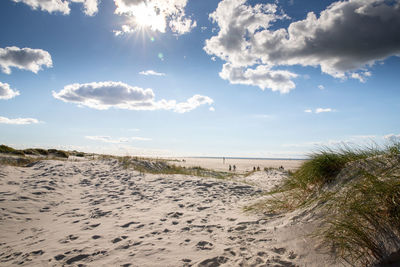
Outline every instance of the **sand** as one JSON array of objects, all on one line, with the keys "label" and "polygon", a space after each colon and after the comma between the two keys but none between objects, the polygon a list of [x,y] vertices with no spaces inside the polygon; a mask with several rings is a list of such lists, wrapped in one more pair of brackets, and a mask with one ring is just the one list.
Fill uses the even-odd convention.
[{"label": "sand", "polygon": [[270,159],[246,159],[226,158],[224,162],[222,158],[195,158],[188,157],[184,158],[174,158],[171,163],[182,166],[188,167],[199,166],[210,169],[221,171],[229,171],[229,165],[233,166],[234,164],[236,167],[236,172],[240,173],[244,173],[253,170],[253,167],[258,167],[262,170],[265,168],[278,168],[282,166],[286,170],[295,170],[301,165],[304,160],[300,160]]},{"label": "sand", "polygon": [[190,176],[141,174],[135,171],[123,169],[115,159],[87,161],[67,161],[45,160],[28,167],[0,166],[0,266],[332,266],[337,265],[330,256],[317,251],[315,242],[309,235],[318,225],[318,221],[308,214],[267,215],[244,212],[243,207],[262,198],[262,194],[277,185],[286,174],[281,171],[273,170],[257,172],[246,178],[236,178],[232,181]]}]

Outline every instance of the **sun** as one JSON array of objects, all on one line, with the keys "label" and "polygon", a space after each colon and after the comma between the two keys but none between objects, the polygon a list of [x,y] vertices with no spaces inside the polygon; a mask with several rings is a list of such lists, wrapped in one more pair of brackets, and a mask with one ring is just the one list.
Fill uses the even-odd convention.
[{"label": "sun", "polygon": [[156,9],[157,8],[152,5],[148,5],[144,3],[141,4],[137,6],[136,5],[134,12],[133,11],[135,25],[136,24],[140,29],[149,29],[155,31],[165,32],[166,24],[166,19],[164,15],[161,11]]}]

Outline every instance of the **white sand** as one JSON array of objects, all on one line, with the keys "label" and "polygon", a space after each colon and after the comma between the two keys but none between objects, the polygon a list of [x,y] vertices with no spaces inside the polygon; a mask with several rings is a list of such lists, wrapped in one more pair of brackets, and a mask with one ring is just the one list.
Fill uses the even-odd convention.
[{"label": "white sand", "polygon": [[242,173],[252,171],[254,167],[258,167],[262,170],[265,168],[278,168],[283,166],[285,170],[295,170],[301,165],[304,160],[284,160],[280,159],[276,160],[268,159],[238,159],[226,158],[224,162],[222,158],[176,158],[175,161],[171,161],[172,164],[188,167],[199,166],[210,169],[222,171],[229,171],[229,165],[233,166],[234,164],[236,167],[236,172]]},{"label": "white sand", "polygon": [[317,221],[308,214],[292,214],[276,216],[266,216],[244,213],[242,207],[261,198],[260,193],[273,187],[282,179],[284,173],[275,170],[255,173],[246,180],[254,185],[231,181],[176,175],[141,175],[136,171],[122,169],[115,160],[68,162],[47,160],[27,168],[0,166],[0,266],[332,266],[336,264],[326,255],[317,253],[313,241],[307,236],[315,227]]}]

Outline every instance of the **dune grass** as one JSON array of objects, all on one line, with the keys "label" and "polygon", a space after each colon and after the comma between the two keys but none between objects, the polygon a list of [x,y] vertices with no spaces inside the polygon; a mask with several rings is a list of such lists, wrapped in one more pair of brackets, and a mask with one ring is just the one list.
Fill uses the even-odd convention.
[{"label": "dune grass", "polygon": [[173,164],[169,164],[166,160],[134,157],[125,156],[127,157],[116,157],[124,168],[131,168],[142,173],[161,174],[176,174],[197,176],[204,177],[211,177],[220,179],[224,179],[232,177],[232,174],[227,172],[222,172],[203,168],[199,166],[191,167],[187,168]]},{"label": "dune grass", "polygon": [[38,158],[20,157],[14,157],[0,156],[0,165],[6,165],[11,166],[24,167],[28,166],[33,163],[43,159],[44,158]]},{"label": "dune grass", "polygon": [[0,153],[16,155],[24,155],[24,152],[20,150],[17,150],[11,147],[4,145],[0,145]]},{"label": "dune grass", "polygon": [[0,145],[0,153],[4,154],[8,154],[22,156],[28,155],[45,156],[53,156],[63,158],[67,158],[69,157],[69,153],[67,151],[55,149],[47,149],[49,150],[38,148],[30,148],[22,150],[18,150],[8,146],[4,145]]},{"label": "dune grass", "polygon": [[49,154],[48,150],[39,148],[28,148],[30,149],[25,149],[21,151],[26,155],[35,155],[48,156]]},{"label": "dune grass", "polygon": [[300,208],[306,208],[317,203],[324,220],[323,226],[314,233],[316,237],[322,238],[335,254],[351,264],[357,266],[366,266],[387,260],[392,252],[400,252],[400,143],[394,143],[381,148],[374,146],[364,148],[343,146],[335,149],[323,148],[316,152],[309,155],[309,159],[296,171],[290,174],[280,187],[269,193],[270,198],[246,208],[248,210],[254,210],[269,213],[279,213],[291,211]]}]

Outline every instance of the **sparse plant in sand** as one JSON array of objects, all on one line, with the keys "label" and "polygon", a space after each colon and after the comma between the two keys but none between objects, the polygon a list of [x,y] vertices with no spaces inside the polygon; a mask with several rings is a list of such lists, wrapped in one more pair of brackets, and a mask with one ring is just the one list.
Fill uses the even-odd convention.
[{"label": "sparse plant in sand", "polygon": [[323,219],[322,227],[314,233],[315,237],[321,238],[329,245],[336,255],[353,265],[360,266],[366,266],[387,261],[392,257],[399,254],[400,248],[400,143],[395,143],[379,149],[375,146],[364,148],[346,146],[335,149],[324,148],[310,155],[308,160],[296,171],[288,176],[281,187],[269,193],[271,198],[248,207],[247,210],[254,210],[269,213],[280,213],[310,207],[312,203]]}]

